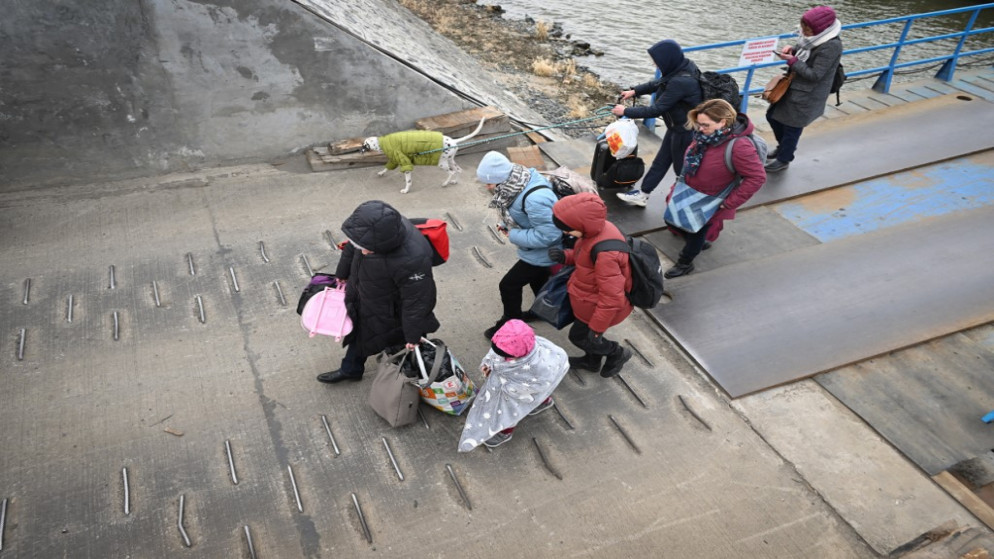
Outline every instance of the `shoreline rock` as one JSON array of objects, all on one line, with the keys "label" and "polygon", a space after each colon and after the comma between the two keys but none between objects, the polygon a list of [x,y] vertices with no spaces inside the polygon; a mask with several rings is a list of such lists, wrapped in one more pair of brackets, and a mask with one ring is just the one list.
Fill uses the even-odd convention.
[{"label": "shoreline rock", "polygon": [[[578,62],[578,58],[603,55],[586,42],[573,40],[563,32],[561,23],[537,21],[529,17],[519,20],[505,19],[504,10],[500,5],[480,5],[474,0],[400,0],[401,4],[427,23],[439,34],[449,39],[493,72],[500,85],[513,93],[552,123],[559,123],[591,116],[595,110],[605,105],[613,105],[620,89],[619,85],[601,81],[599,76]],[[564,133],[576,137],[587,135],[592,128],[603,127],[604,123],[591,126],[583,124],[577,129],[563,129]]]}]

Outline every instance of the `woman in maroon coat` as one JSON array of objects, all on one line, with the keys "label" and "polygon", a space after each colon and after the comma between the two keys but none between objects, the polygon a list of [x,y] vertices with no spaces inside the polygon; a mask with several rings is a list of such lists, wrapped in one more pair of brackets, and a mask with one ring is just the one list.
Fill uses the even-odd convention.
[{"label": "woman in maroon coat", "polygon": [[623,240],[624,236],[615,225],[606,220],[607,208],[600,197],[593,193],[579,193],[559,200],[553,207],[553,221],[560,230],[577,239],[574,248],[565,250],[554,248],[549,250],[549,256],[554,261],[576,267],[569,281],[568,290],[575,319],[568,336],[570,341],[585,352],[583,357],[569,357],[570,367],[601,373],[601,377],[611,377],[620,372],[623,366],[632,356],[632,352],[604,336],[607,329],[624,321],[634,309],[626,295],[632,286],[628,255],[622,252],[612,251],[600,252],[595,263],[591,256],[591,248],[600,241],[611,239]]},{"label": "woman in maroon coat", "polygon": [[[685,183],[700,192],[711,195],[718,195],[736,179],[736,173],[742,178],[741,183],[734,188],[711,219],[696,233],[681,232],[685,239],[685,244],[675,265],[663,275],[667,278],[674,278],[691,273],[694,269],[693,260],[704,247],[705,243],[716,240],[726,219],[734,219],[736,210],[757,192],[766,180],[765,162],[761,161],[754,144],[746,136],[754,132],[754,126],[745,114],[739,114],[726,100],[714,99],[702,103],[688,113],[687,126],[693,128],[693,140],[686,152],[682,177]],[[725,153],[728,142],[736,138],[741,138],[733,143],[731,161],[735,172],[728,169],[725,160]]]}]

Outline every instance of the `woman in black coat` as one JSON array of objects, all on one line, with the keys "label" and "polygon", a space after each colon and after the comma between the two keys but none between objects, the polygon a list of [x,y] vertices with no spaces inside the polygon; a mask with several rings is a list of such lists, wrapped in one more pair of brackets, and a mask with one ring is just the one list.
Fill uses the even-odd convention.
[{"label": "woman in black coat", "polygon": [[827,6],[817,6],[805,12],[801,20],[801,39],[794,47],[788,46],[776,54],[786,61],[794,76],[785,95],[767,111],[767,117],[779,146],[768,154],[768,158],[774,160],[766,165],[767,172],[777,172],[786,169],[794,158],[795,151],[803,129],[823,114],[831,86],[844,49],[838,34],[842,28],[834,10]]},{"label": "woman in black coat", "polygon": [[320,382],[335,383],[344,380],[361,381],[366,358],[381,351],[405,345],[412,350],[426,334],[436,331],[440,325],[433,313],[436,302],[436,289],[432,272],[433,251],[429,242],[414,225],[394,208],[382,201],[369,201],[359,205],[343,224],[342,229],[349,241],[344,247],[336,272],[338,279],[346,281],[346,308],[355,328],[345,339],[346,354],[339,369],[317,376]]}]

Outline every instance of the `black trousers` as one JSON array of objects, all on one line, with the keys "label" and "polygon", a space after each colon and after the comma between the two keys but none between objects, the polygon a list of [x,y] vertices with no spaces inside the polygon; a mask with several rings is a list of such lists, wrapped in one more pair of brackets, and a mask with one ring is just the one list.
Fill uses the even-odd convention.
[{"label": "black trousers", "polygon": [[576,319],[570,329],[568,336],[569,341],[588,354],[603,356],[615,353],[621,347],[618,343],[608,339],[603,334],[594,341],[589,338],[590,327],[578,319]]},{"label": "black trousers", "polygon": [[641,183],[640,189],[647,194],[652,193],[665,176],[670,167],[673,167],[675,175],[681,175],[685,153],[693,138],[693,132],[681,128],[679,129],[667,129],[665,133],[660,147]]},{"label": "black trousers", "polygon": [[527,285],[531,287],[533,294],[537,294],[550,277],[550,266],[537,266],[518,260],[503,277],[499,284],[499,288],[503,309],[503,317],[520,319],[522,315],[523,288]]},{"label": "black trousers", "polygon": [[685,244],[679,255],[678,264],[690,264],[702,250],[705,242],[707,233],[710,227],[710,223],[706,223],[698,233],[683,233]]}]

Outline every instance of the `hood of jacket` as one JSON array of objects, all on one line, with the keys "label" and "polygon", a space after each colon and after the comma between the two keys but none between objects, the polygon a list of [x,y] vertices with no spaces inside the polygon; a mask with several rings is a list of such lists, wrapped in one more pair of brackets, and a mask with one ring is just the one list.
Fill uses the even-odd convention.
[{"label": "hood of jacket", "polygon": [[687,60],[684,55],[682,49],[676,41],[669,39],[657,42],[646,50],[660,71],[662,77],[668,76],[682,69],[682,67]]},{"label": "hood of jacket", "polygon": [[755,129],[754,125],[746,114],[740,113],[736,116],[736,120],[732,127],[731,134],[733,136],[742,136],[752,134]]},{"label": "hood of jacket", "polygon": [[342,226],[342,230],[346,237],[362,248],[381,254],[394,251],[403,244],[405,233],[404,218],[399,212],[387,203],[377,200],[361,203],[356,209],[345,221]]},{"label": "hood of jacket", "polygon": [[607,214],[607,209],[605,204],[598,194],[585,192],[568,196],[556,202],[553,208],[553,214],[555,218],[569,226],[573,230],[578,230],[587,238],[595,236],[603,230]]}]

